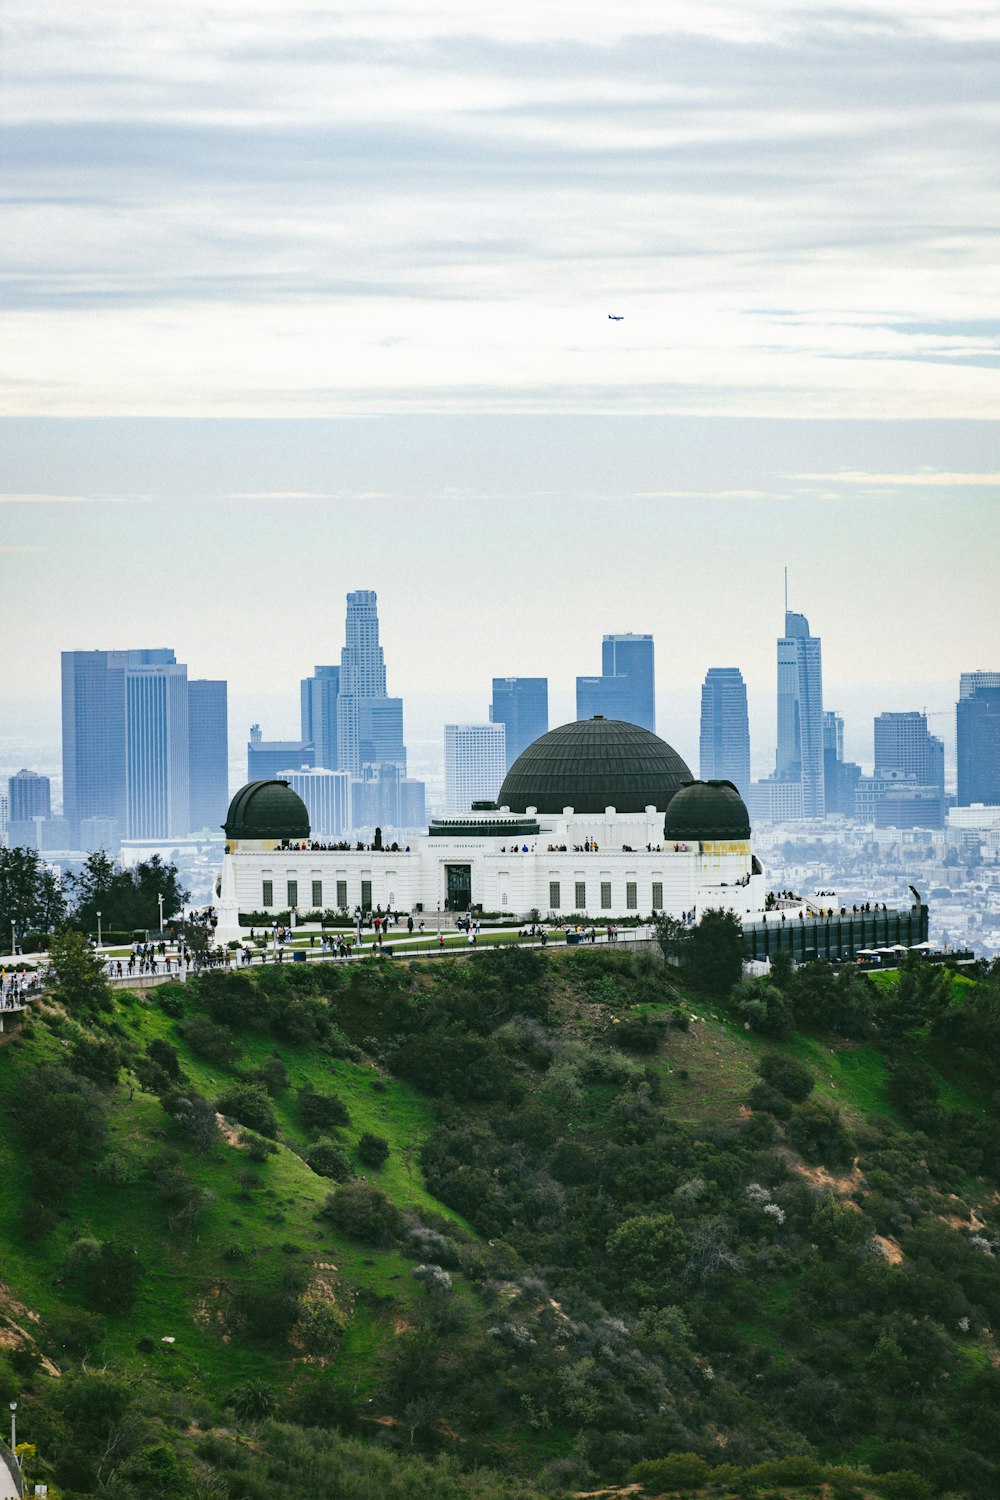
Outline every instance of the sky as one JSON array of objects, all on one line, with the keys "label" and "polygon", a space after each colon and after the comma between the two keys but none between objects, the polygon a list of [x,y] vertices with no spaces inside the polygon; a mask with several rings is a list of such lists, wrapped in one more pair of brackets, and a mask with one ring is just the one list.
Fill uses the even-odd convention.
[{"label": "sky", "polygon": [[346,590],[378,589],[391,691],[404,694],[411,740],[435,743],[445,718],[485,717],[492,674],[549,675],[555,719],[573,716],[572,679],[597,670],[604,631],[649,630],[656,636],[660,731],[696,764],[698,685],[709,665],[741,665],[749,685],[755,757],[763,770],[774,739],[774,653],[787,565],[791,600],[823,638],[827,704],[848,714],[848,752],[870,758],[873,712],[927,706],[947,735],[960,670],[999,666],[1000,476],[1000,20],[992,0],[876,0],[851,6],[748,0],[510,3],[486,14],[466,3],[315,4],[169,0],[148,8],[96,0],[6,0],[0,43],[0,123],[6,188],[0,256],[0,582],[5,607],[0,672],[0,764],[56,755],[60,649],[170,643],[195,675],[229,678],[236,740],[254,717],[274,736],[296,732],[298,679],[340,651]]}]

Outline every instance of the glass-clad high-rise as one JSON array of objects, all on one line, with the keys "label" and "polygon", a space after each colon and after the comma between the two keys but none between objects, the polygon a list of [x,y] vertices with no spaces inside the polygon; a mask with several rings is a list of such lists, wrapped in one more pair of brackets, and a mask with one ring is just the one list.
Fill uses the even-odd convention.
[{"label": "glass-clad high-rise", "polygon": [[525,748],[548,731],[548,680],[543,677],[493,677],[492,682],[492,700],[490,708],[490,721],[505,726],[506,764],[507,770]]},{"label": "glass-clad high-rise", "polygon": [[710,668],[702,685],[700,727],[700,773],[702,780],[718,779],[732,781],[745,801],[749,794],[750,774],[750,746],[746,687],[740,669],[732,668]]},{"label": "glass-clad high-rise", "polygon": [[777,642],[777,752],[775,778],[781,782],[797,782],[801,785],[802,817],[821,818],[825,812],[824,753],[824,726],[821,640],[811,634],[808,620],[803,614],[785,610],[785,634]]},{"label": "glass-clad high-rise", "polygon": [[602,670],[600,676],[577,677],[577,719],[587,719],[597,715],[636,724],[655,733],[654,643],[651,634],[621,633],[604,635],[602,643]]}]

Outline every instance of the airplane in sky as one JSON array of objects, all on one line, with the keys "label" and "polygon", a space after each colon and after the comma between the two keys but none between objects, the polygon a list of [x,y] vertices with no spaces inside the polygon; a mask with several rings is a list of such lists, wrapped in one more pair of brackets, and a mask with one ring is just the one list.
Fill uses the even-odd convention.
[{"label": "airplane in sky", "polygon": [[619,315],[609,314],[608,316],[610,320],[615,321],[624,321],[624,315]]}]

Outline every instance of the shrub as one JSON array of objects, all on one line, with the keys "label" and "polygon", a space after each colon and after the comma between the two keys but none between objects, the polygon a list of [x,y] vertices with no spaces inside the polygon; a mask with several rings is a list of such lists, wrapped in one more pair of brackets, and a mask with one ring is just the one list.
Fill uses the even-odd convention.
[{"label": "shrub", "polygon": [[277,1136],[277,1122],[272,1102],[263,1088],[256,1084],[238,1082],[231,1085],[216,1102],[216,1109],[225,1116],[269,1138]]},{"label": "shrub", "polygon": [[179,1029],[191,1050],[207,1061],[228,1067],[240,1057],[240,1048],[229,1032],[203,1016],[193,1016],[181,1024]]},{"label": "shrub", "polygon": [[780,1038],[788,1034],[792,1021],[792,1009],[783,992],[766,979],[757,978],[744,980],[734,986],[728,1002],[739,1018],[753,1031],[765,1036]]},{"label": "shrub", "polygon": [[705,1484],[709,1475],[709,1466],[703,1458],[691,1452],[669,1454],[666,1458],[640,1462],[630,1471],[629,1478],[649,1492],[659,1494],[669,1490],[697,1489]]},{"label": "shrub", "polygon": [[79,1286],[82,1296],[93,1306],[102,1311],[114,1313],[127,1312],[134,1303],[143,1269],[136,1253],[123,1243],[114,1241],[103,1243],[93,1239],[81,1239],[72,1244],[66,1263],[66,1276]]},{"label": "shrub", "polygon": [[813,1090],[814,1080],[809,1070],[795,1059],[778,1053],[767,1053],[758,1061],[757,1070],[760,1076],[771,1088],[795,1103],[803,1102]]},{"label": "shrub", "polygon": [[340,1187],[336,1193],[328,1197],[321,1213],[336,1228],[365,1243],[376,1246],[387,1246],[397,1237],[403,1226],[402,1216],[391,1201],[379,1190],[370,1184],[362,1182],[349,1182]]},{"label": "shrub", "polygon": [[312,1170],[318,1174],[342,1183],[351,1180],[356,1174],[346,1149],[338,1142],[327,1139],[320,1139],[310,1146],[305,1155],[305,1160]]},{"label": "shrub", "polygon": [[219,1138],[220,1132],[215,1110],[210,1101],[196,1094],[184,1096],[173,1096],[169,1101],[165,1100],[164,1105],[172,1117],[181,1134],[200,1156],[208,1153]]},{"label": "shrub", "polygon": [[307,1130],[317,1132],[339,1126],[345,1126],[350,1123],[348,1111],[340,1099],[335,1096],[316,1092],[311,1085],[306,1085],[297,1094],[297,1106],[300,1120]]},{"label": "shrub", "polygon": [[832,1105],[822,1100],[808,1099],[795,1107],[787,1125],[788,1137],[805,1158],[834,1167],[845,1167],[851,1165],[855,1144],[846,1129],[839,1111]]},{"label": "shrub", "polygon": [[255,1422],[274,1416],[278,1408],[278,1399],[275,1391],[260,1380],[250,1379],[234,1388],[226,1402],[240,1421]]},{"label": "shrub", "polygon": [[110,1088],[117,1083],[121,1065],[121,1056],[118,1046],[108,1039],[83,1035],[76,1040],[70,1050],[68,1057],[69,1066],[76,1073],[89,1079],[99,1087]]},{"label": "shrub", "polygon": [[374,1170],[380,1169],[390,1154],[390,1148],[387,1140],[369,1132],[364,1132],[358,1141],[357,1150],[359,1156],[363,1163]]}]

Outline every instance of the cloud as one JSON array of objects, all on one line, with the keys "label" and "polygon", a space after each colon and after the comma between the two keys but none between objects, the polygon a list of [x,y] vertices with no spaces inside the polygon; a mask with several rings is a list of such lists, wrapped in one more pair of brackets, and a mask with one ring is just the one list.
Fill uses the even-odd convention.
[{"label": "cloud", "polygon": [[33,545],[16,545],[0,544],[0,554],[31,553],[45,552],[50,550],[47,546]]},{"label": "cloud", "polygon": [[1000,487],[1000,472],[970,473],[955,471],[920,470],[908,473],[884,473],[861,471],[837,471],[825,473],[802,473],[785,476],[797,480],[865,486],[894,486],[927,488],[950,487],[968,487],[973,488]]},{"label": "cloud", "polygon": [[38,493],[33,491],[19,493],[0,493],[0,504],[125,504],[134,502],[139,497],[121,496]]}]

